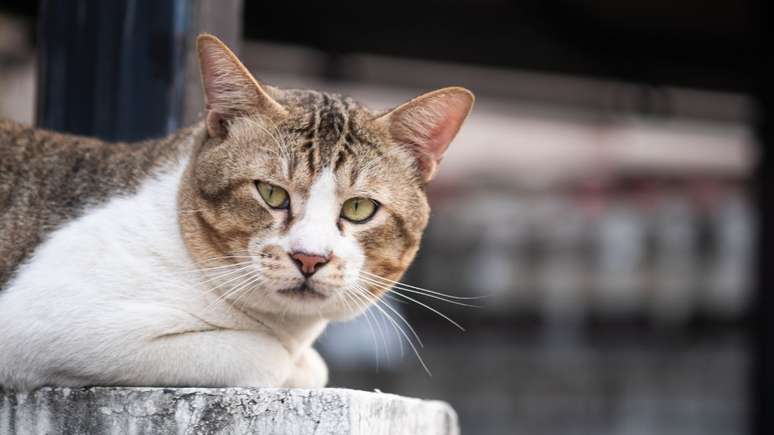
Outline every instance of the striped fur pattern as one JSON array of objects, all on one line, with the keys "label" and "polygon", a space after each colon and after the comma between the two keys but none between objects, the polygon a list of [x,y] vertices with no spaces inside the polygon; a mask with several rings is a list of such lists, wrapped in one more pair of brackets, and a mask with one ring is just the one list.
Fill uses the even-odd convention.
[{"label": "striped fur pattern", "polygon": [[[0,123],[0,388],[27,389],[45,385],[120,385],[322,387],[327,381],[327,367],[311,345],[330,320],[348,319],[363,312],[389,289],[381,280],[399,280],[416,254],[430,211],[424,191],[449,143],[472,107],[473,96],[462,88],[447,88],[427,94],[385,113],[374,112],[344,96],[314,91],[281,89],[258,83],[227,47],[211,35],[203,35],[198,45],[207,110],[204,121],[164,139],[132,144],[107,144],[91,139],[36,130],[8,122]],[[343,214],[344,202],[360,197],[375,205],[373,214],[357,222]],[[288,194],[283,206],[274,206],[259,193],[260,182]]]}]

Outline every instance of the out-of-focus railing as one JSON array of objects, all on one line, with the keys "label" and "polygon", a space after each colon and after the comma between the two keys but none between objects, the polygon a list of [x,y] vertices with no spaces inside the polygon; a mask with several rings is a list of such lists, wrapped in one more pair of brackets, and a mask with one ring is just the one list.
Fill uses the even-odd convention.
[{"label": "out-of-focus railing", "polygon": [[588,184],[572,190],[525,192],[511,186],[469,185],[457,192],[445,192],[435,200],[434,216],[418,259],[407,279],[428,288],[458,295],[489,296],[482,301],[484,311],[508,317],[524,313],[535,314],[548,321],[579,321],[589,318],[613,320],[646,320],[655,324],[677,325],[704,318],[725,322],[740,320],[745,313],[751,286],[749,270],[753,263],[755,225],[752,206],[742,181],[715,180],[710,177],[682,182],[662,182],[646,179]]}]

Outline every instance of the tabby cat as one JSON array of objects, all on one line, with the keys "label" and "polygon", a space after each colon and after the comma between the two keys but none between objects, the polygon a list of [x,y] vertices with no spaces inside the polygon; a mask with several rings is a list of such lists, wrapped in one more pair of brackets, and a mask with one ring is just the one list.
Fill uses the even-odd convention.
[{"label": "tabby cat", "polygon": [[206,105],[206,120],[163,139],[134,143],[105,143],[92,139],[43,131],[0,120],[0,387],[24,390],[46,385],[112,385],[322,387],[327,383],[327,367],[312,345],[329,321],[355,317],[384,294],[390,281],[399,279],[415,255],[430,213],[424,189],[471,108],[475,97],[464,88],[450,87],[425,94],[385,113],[375,113],[349,98],[317,91],[280,89],[257,82],[228,48],[214,36],[204,34],[197,41]]}]

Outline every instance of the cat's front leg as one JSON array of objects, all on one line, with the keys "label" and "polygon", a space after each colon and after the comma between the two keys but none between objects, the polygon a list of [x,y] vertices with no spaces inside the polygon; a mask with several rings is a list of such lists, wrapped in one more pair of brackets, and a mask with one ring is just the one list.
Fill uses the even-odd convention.
[{"label": "cat's front leg", "polygon": [[133,382],[148,385],[164,385],[218,387],[279,387],[290,376],[292,364],[290,353],[272,336],[253,331],[214,330],[188,333],[167,337],[162,337],[144,350],[145,364],[137,372],[129,375]]},{"label": "cat's front leg", "polygon": [[323,359],[315,349],[309,347],[300,353],[295,362],[291,370],[290,376],[282,386],[290,388],[324,388],[328,381],[328,369]]},{"label": "cat's front leg", "polygon": [[[143,339],[129,336],[118,337],[89,335],[81,340],[77,337],[65,346],[48,347],[44,354],[26,343],[35,342],[35,337],[16,343],[0,342],[0,385],[11,389],[28,390],[45,385],[68,386],[100,385],[206,387],[280,387],[290,375],[293,362],[285,348],[273,337],[253,331],[211,330],[186,332]],[[80,342],[89,344],[80,347]]]}]

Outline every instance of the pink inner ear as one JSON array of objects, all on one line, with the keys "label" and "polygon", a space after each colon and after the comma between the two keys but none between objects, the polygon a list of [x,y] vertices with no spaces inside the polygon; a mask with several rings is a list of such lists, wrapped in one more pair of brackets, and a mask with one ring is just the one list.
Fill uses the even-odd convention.
[{"label": "pink inner ear", "polygon": [[441,116],[435,123],[430,126],[426,144],[424,144],[425,151],[436,161],[440,161],[451,142],[458,132],[468,112],[470,106],[456,98],[450,98],[441,113]]},{"label": "pink inner ear", "polygon": [[467,91],[450,91],[442,90],[418,98],[408,103],[404,107],[397,109],[391,128],[396,138],[402,142],[411,146],[416,155],[421,172],[426,180],[430,180],[433,176],[438,163],[442,158],[450,143],[458,132],[472,105],[473,100],[472,95]]}]

